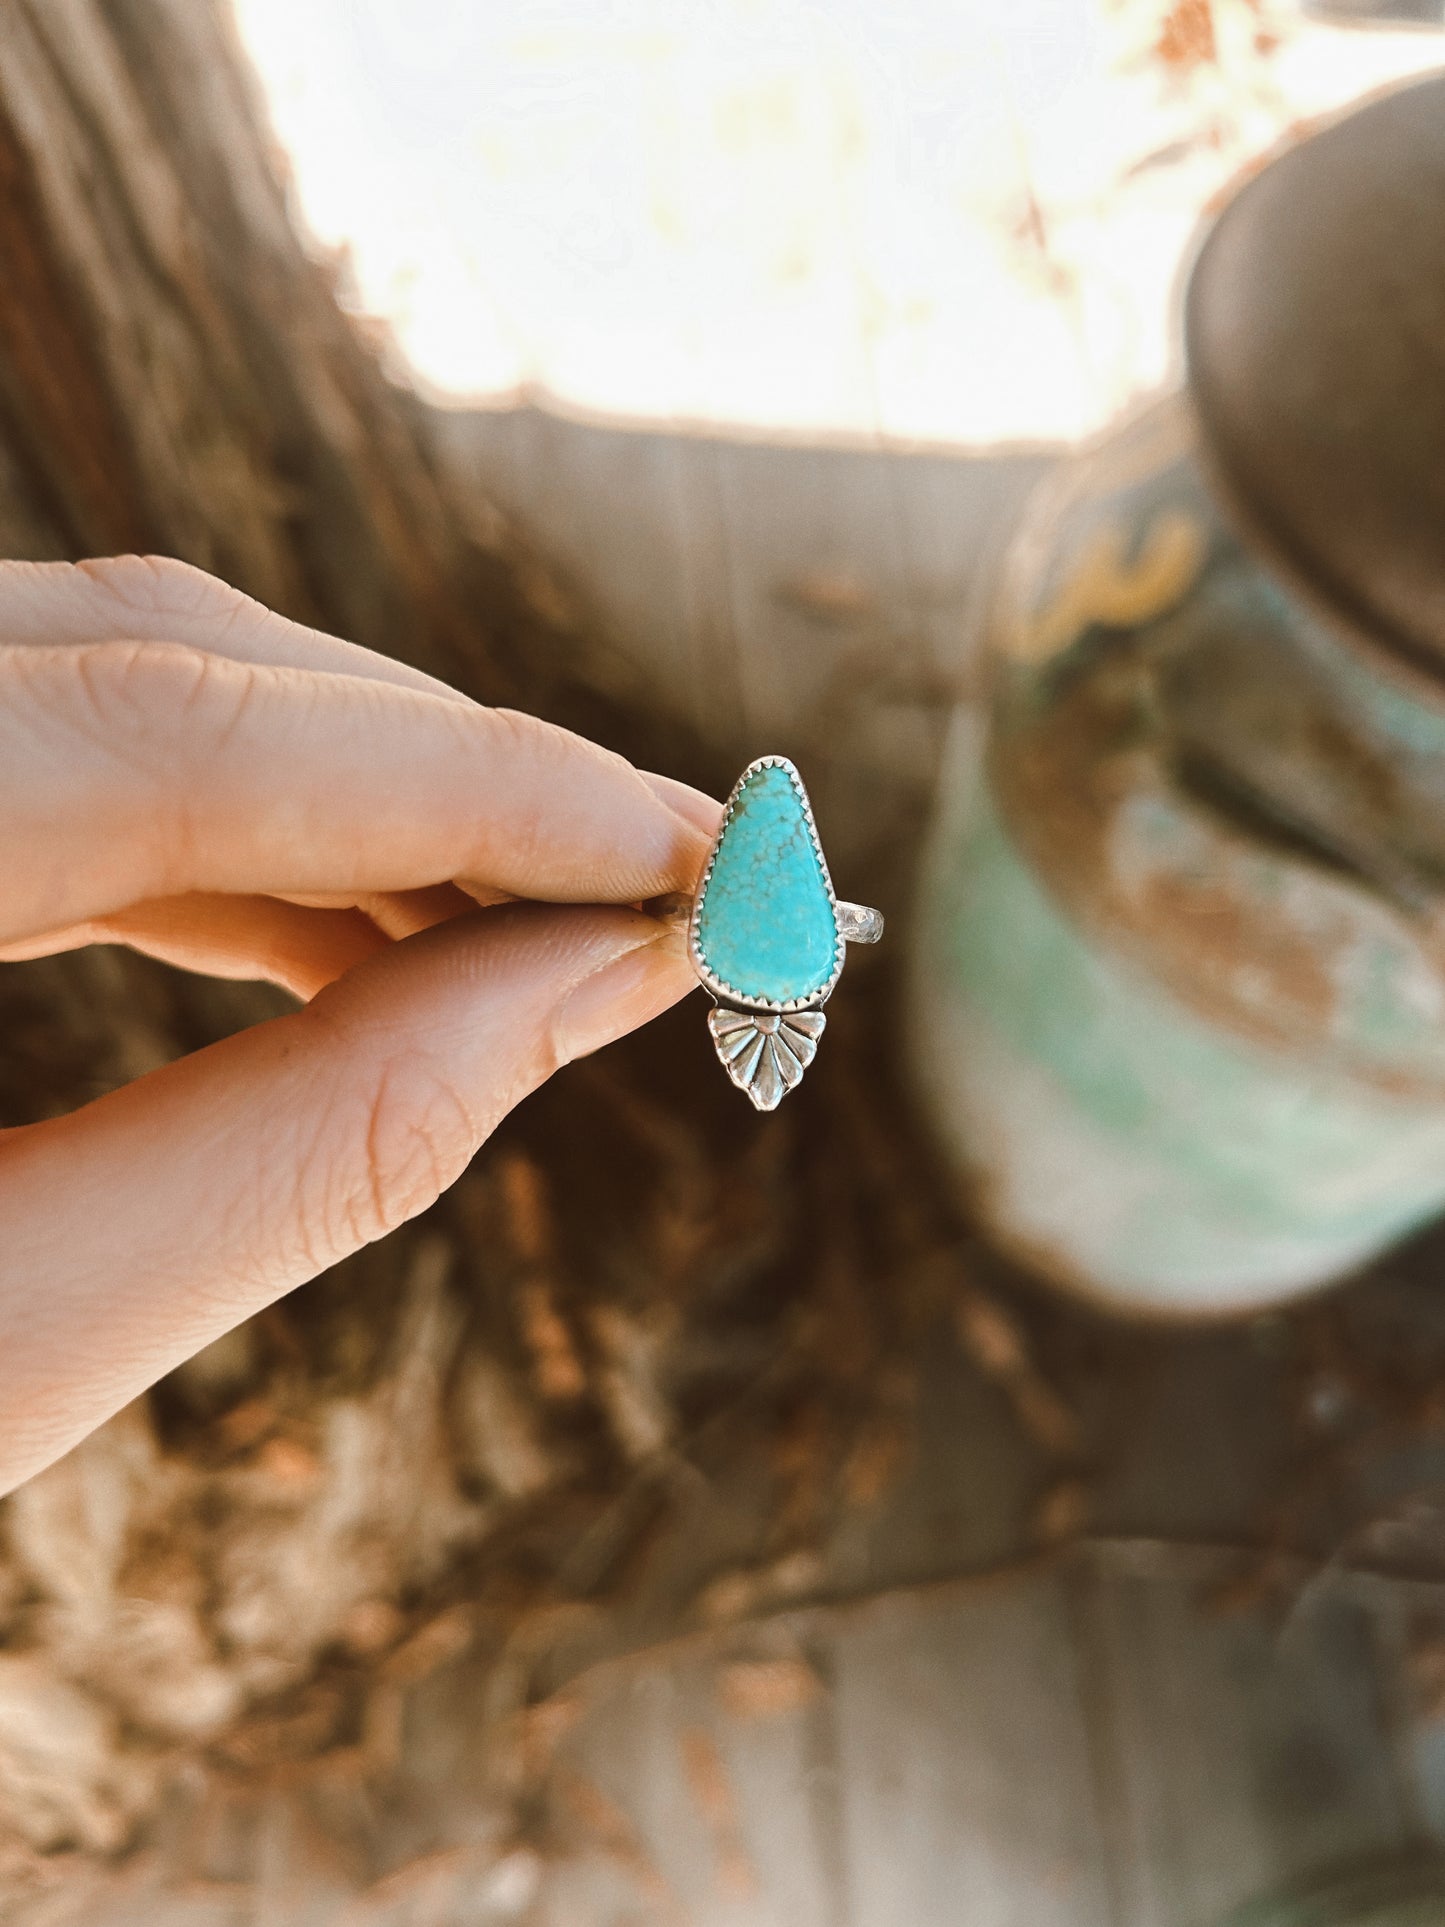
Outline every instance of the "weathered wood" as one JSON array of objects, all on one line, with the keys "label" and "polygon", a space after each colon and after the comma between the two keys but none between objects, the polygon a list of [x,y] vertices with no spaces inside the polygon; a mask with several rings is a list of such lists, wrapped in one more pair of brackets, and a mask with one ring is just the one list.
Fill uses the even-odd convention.
[{"label": "weathered wood", "polygon": [[1132,1576],[1125,1561],[1104,1554],[1085,1565],[1082,1663],[1095,1669],[1117,1820],[1111,1849],[1122,1897],[1121,1927],[1165,1927],[1224,1919],[1232,1908],[1324,1871],[1405,1851],[1411,1843],[1410,1813],[1392,1733],[1381,1715],[1381,1665],[1368,1614],[1331,1588],[1284,1635],[1266,1610],[1206,1611],[1210,1560],[1176,1555],[1155,1571]]},{"label": "weathered wood", "polygon": [[628,661],[702,739],[724,752],[728,774],[765,749],[785,750],[804,767],[845,894],[866,886],[841,880],[862,865],[883,909],[901,919],[908,914],[907,878],[891,858],[902,825],[912,831],[935,774],[950,699],[978,688],[984,610],[994,563],[1010,523],[1048,460],[1041,452],[963,452],[849,445],[800,446],[567,417],[529,404],[504,411],[455,411],[438,424],[460,468],[522,523],[588,592]]},{"label": "weathered wood", "polygon": [[[829,1029],[839,1040],[792,1121],[763,1136],[738,1110],[691,1010],[530,1102],[427,1223],[373,1248],[199,1358],[0,1509],[0,1624],[13,1717],[0,1731],[0,1909],[74,1907],[162,1919],[161,1889],[259,1879],[346,1857],[353,1887],[403,1876],[435,1846],[440,1808],[383,1799],[417,1740],[403,1713],[461,1647],[474,1652],[476,1696],[449,1705],[427,1743],[472,1746],[470,1838],[530,1825],[537,1791],[510,1781],[508,1719],[534,1690],[524,1654],[557,1612],[605,1629],[612,1601],[638,1590],[657,1533],[686,1521],[700,1482],[746,1456],[753,1486],[731,1532],[732,1577],[674,1565],[644,1624],[684,1609],[699,1585],[797,1591],[841,1490],[888,1480],[886,1452],[860,1474],[854,1455],[882,1397],[892,1413],[921,1306],[940,1290],[923,1261],[945,1225],[906,1122],[877,1123],[888,1066],[856,1002]],[[217,0],[17,0],[0,15],[0,549],[33,556],[152,546],[213,569],[279,608],[631,749],[659,740],[658,714],[470,477],[459,481],[428,419],[337,301],[337,274],[312,259],[292,229],[273,154]],[[9,968],[0,982],[0,1114],[8,1125],[63,1109],[283,1004],[262,987],[191,981],[114,951]],[[148,1842],[156,1885],[137,1867],[96,1888],[97,1867],[138,1839]],[[255,1816],[264,1788],[287,1775],[296,1795],[268,1834]],[[707,775],[684,730],[664,734],[673,774]],[[200,1805],[166,1832],[168,1786]],[[870,1303],[863,1268],[896,1284]],[[55,1745],[69,1718],[86,1744]]]},{"label": "weathered wood", "polygon": [[[337,272],[310,255],[291,223],[277,158],[218,0],[21,0],[0,10],[0,552],[41,559],[149,547],[207,567],[287,613],[416,662],[483,696],[550,711],[615,739],[646,722],[607,695],[607,655],[485,497],[453,479],[419,408],[337,300]],[[546,1434],[511,1306],[474,1301],[475,1271],[435,1229],[402,1235],[350,1266],[331,1314],[318,1295],[247,1328],[0,1511],[0,1644],[25,1660],[0,1737],[0,1913],[30,1883],[49,1884],[47,1855],[95,1857],[116,1849],[161,1796],[157,1746],[206,1751],[240,1717],[295,1691],[316,1709],[314,1672],[337,1639],[344,1594],[379,1618],[367,1639],[381,1652],[406,1639],[419,1584],[443,1608],[453,1566],[493,1530],[508,1483],[505,1430]],[[0,1115],[10,1125],[65,1109],[285,1003],[263,987],[191,981],[110,950],[6,969],[0,988]],[[308,1461],[350,1522],[329,1559],[269,1474],[194,1507],[203,1459],[231,1485],[243,1462],[279,1448],[305,1484]],[[452,1375],[468,1386],[467,1348],[522,1378],[505,1414],[451,1428]],[[521,1210],[502,1173],[447,1208],[482,1218],[490,1250],[523,1267]],[[249,1401],[261,1429],[216,1456],[211,1424]],[[550,1493],[576,1459],[542,1440],[531,1447],[538,1485]],[[324,1749],[357,1739],[338,1703],[312,1733]],[[91,1739],[46,1751],[73,1716]]]},{"label": "weathered wood", "polygon": [[899,1927],[947,1920],[950,1907],[979,1927],[1009,1927],[1024,1920],[1054,1927],[1114,1927],[1109,1883],[1113,1870],[1099,1819],[1088,1717],[1065,1592],[1058,1577],[895,1602],[843,1629],[832,1645],[836,1684],[837,1781],[845,1824],[846,1909],[839,1917],[869,1927]]},{"label": "weathered wood", "polygon": [[381,344],[368,342],[337,301],[341,270],[306,251],[290,219],[281,170],[224,8],[210,0],[18,0],[0,15],[0,441],[35,524],[6,548],[71,555],[155,547],[210,569],[284,612],[435,669],[485,695],[538,703],[570,684],[574,703],[598,663],[557,586],[523,550],[505,518],[471,487],[457,486],[414,398],[388,380]]},{"label": "weathered wood", "polygon": [[[1300,1500],[1332,1435],[1299,1419],[1332,1327],[1310,1308],[1262,1332],[1142,1341],[1009,1293],[934,1202],[926,1160],[888,1078],[896,1018],[867,992],[838,1000],[829,1057],[771,1131],[736,1116],[691,1011],[530,1104],[439,1213],[218,1346],[0,1513],[0,1677],[0,1812],[27,1685],[48,1695],[53,1827],[0,1824],[0,1915],[37,1927],[431,1926],[508,1917],[623,1922],[942,1927],[959,1919],[1206,1927],[1223,1901],[1443,1825],[1438,1719],[1419,1697],[1419,1626],[1437,1591],[1382,1585],[1378,1613],[1323,1572],[1303,1615],[1214,1614],[1203,1586],[1240,1566],[1163,1551],[1159,1571],[1135,1572],[1114,1546],[1045,1569],[1040,1547],[1097,1511],[1101,1531],[1211,1536],[1265,1548],[1294,1531],[1322,1558],[1351,1521]],[[860,843],[916,736],[862,702],[833,737],[865,634],[885,657],[884,693],[944,671],[981,576],[952,531],[994,527],[1028,474],[927,462],[903,480],[876,457],[723,447],[496,417],[478,424],[462,479],[289,228],[284,190],[220,13],[204,0],[18,0],[0,12],[0,547],[39,556],[148,542],[207,564],[298,615],[626,741],[651,719],[614,699],[629,684],[490,504],[484,479],[598,583],[643,675],[672,689],[715,740],[794,726],[838,759],[829,815]],[[5,1123],[64,1107],[278,1004],[254,987],[197,985],[105,950],[0,979],[0,1099]],[[1419,1303],[1408,1314],[1414,1392],[1381,1371],[1377,1408],[1433,1424]],[[665,1415],[664,1449],[639,1453],[628,1398]],[[1353,1362],[1390,1346],[1369,1329],[1338,1348]],[[480,456],[513,438],[511,481]],[[985,1585],[940,1574],[1010,1568]]]}]

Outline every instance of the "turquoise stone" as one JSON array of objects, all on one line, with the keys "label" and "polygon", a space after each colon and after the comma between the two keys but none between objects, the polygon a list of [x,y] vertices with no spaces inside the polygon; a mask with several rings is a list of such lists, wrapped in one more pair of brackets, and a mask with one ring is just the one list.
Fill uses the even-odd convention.
[{"label": "turquoise stone", "polygon": [[702,958],[714,975],[743,996],[783,1003],[809,996],[823,988],[834,975],[840,941],[831,899],[799,793],[787,769],[768,765],[747,778],[738,792],[715,855],[698,915],[697,938]]}]

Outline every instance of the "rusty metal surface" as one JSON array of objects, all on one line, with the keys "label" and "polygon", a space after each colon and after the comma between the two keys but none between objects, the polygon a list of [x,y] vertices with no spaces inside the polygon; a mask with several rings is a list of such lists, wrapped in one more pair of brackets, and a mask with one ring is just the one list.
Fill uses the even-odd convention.
[{"label": "rusty metal surface", "polygon": [[1199,468],[1197,413],[1178,400],[1154,408],[1065,470],[1028,521],[997,608],[992,784],[1015,843],[1077,925],[1230,1036],[1340,1067],[1396,1093],[1439,1093],[1445,1068],[1438,1015],[1445,1009],[1445,704],[1439,684],[1416,679],[1418,701],[1405,696],[1381,654],[1352,651],[1274,580],[1221,520]]},{"label": "rusty metal surface", "polygon": [[1217,480],[1251,538],[1292,578],[1329,606],[1341,628],[1376,640],[1413,667],[1445,674],[1445,237],[1445,82],[1443,73],[1380,98],[1287,153],[1248,182],[1225,210],[1202,247],[1185,300],[1189,377]]},{"label": "rusty metal surface", "polygon": [[931,859],[928,932],[916,981],[918,1074],[978,1205],[1000,1241],[1050,1275],[1117,1302],[1179,1312],[1272,1301],[1345,1272],[1445,1207],[1445,844],[1445,684],[1401,671],[1382,649],[1350,647],[1223,522],[1199,465],[1192,409],[1176,399],[1146,411],[1067,465],[1041,492],[1014,541],[994,606],[993,699],[986,782],[969,776],[966,743]]},{"label": "rusty metal surface", "polygon": [[[1434,1040],[1445,972],[1445,946],[1434,920],[1412,917],[1364,876],[1322,860],[1306,847],[1261,828],[1261,821],[1181,766],[1181,739],[1161,701],[1160,668],[1144,650],[1122,652],[1107,672],[1075,683],[1066,697],[994,760],[994,781],[1015,839],[1080,924],[1230,1036],[1306,1057],[1402,1096],[1437,1097],[1445,1074],[1445,1053]],[[1368,1019],[1385,985],[1391,1005],[1419,1016],[1381,1033]]]}]

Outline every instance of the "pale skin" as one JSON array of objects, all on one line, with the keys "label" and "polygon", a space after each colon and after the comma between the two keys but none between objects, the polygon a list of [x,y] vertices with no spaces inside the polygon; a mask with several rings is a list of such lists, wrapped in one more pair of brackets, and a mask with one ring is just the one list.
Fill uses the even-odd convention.
[{"label": "pale skin", "polygon": [[172,562],[130,557],[78,565],[0,564],[0,963],[29,959],[94,943],[120,943],[195,972],[280,983],[304,1001],[298,1009],[163,1068],[65,1117],[0,1132],[0,1492],[39,1471],[169,1369],[268,1303],[424,1209],[455,1179],[504,1114],[559,1067],[647,1022],[696,984],[674,927],[634,906],[694,889],[721,812],[713,800],[537,720],[480,706],[415,670],[286,621],[207,576]]}]

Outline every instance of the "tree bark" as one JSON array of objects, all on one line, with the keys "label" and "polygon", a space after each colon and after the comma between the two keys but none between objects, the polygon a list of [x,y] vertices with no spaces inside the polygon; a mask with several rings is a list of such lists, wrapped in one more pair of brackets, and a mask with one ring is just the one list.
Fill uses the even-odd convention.
[{"label": "tree bark", "polygon": [[207,0],[20,0],[0,12],[0,499],[7,553],[39,557],[156,550],[191,560],[289,615],[418,663],[483,697],[604,714],[612,665],[499,513],[445,473],[422,406],[387,376],[380,349],[337,302],[340,269],[305,250],[290,219],[281,164],[223,6]]}]

